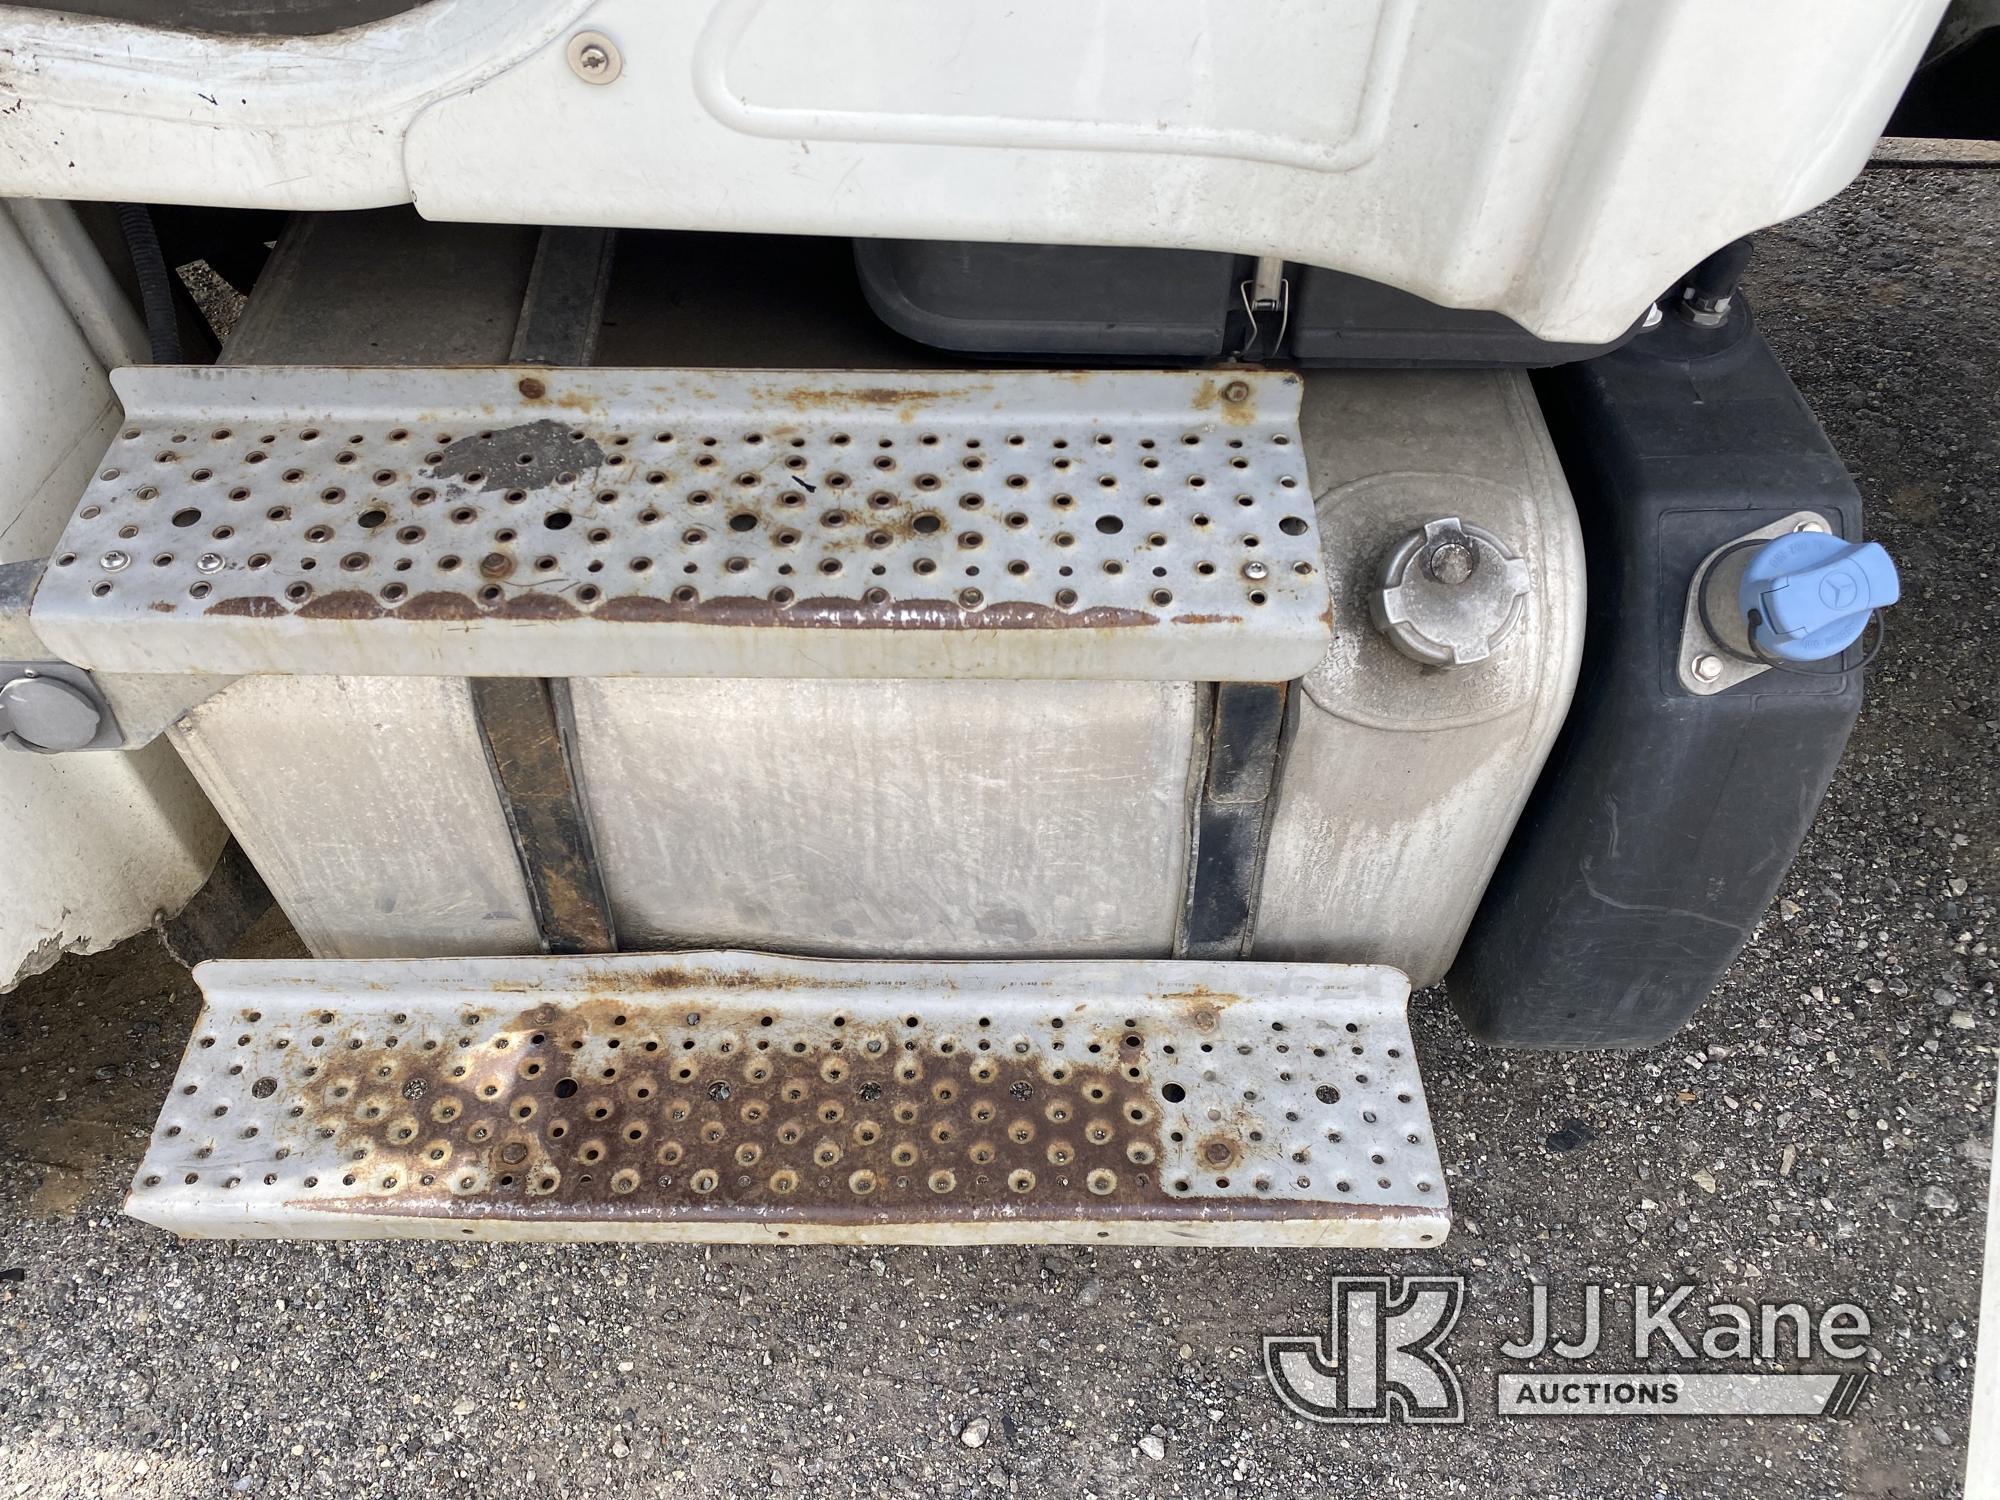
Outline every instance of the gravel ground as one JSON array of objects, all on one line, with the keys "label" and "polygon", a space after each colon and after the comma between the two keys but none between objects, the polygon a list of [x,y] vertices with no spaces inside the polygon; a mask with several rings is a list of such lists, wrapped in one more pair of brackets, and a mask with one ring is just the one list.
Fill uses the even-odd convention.
[{"label": "gravel ground", "polygon": [[[0,1496],[672,1494],[771,1490],[834,1494],[1701,1496],[1956,1494],[1966,1438],[1995,1064],[1996,673],[1996,403],[2000,377],[2000,172],[1876,171],[1832,205],[1767,236],[1751,282],[1765,326],[1857,474],[1877,533],[1901,559],[1908,588],[1845,766],[1776,907],[1714,1001],[1672,1045],[1651,1053],[1550,1056],[1482,1051],[1463,1038],[1438,995],[1419,997],[1414,1018],[1459,1224],[1437,1254],[1074,1250],[803,1250],[176,1243],[116,1209],[197,1008],[192,986],[147,940],[56,967],[0,1004]],[[1851,1421],[1501,1421],[1492,1414],[1493,1348],[1518,1329],[1532,1283],[1698,1284],[1717,1299],[1860,1303],[1873,1314],[1872,1388]],[[1259,1335],[1324,1329],[1327,1274],[1374,1270],[1463,1274],[1470,1304],[1451,1345],[1466,1373],[1472,1420],[1459,1429],[1321,1428],[1291,1418],[1260,1374]],[[1559,1152],[1548,1138],[1577,1119],[1595,1139]]]}]

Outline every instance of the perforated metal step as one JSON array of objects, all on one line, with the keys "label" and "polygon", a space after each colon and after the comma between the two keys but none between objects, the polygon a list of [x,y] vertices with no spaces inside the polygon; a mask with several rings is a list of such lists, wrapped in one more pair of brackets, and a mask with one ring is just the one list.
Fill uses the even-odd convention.
[{"label": "perforated metal step", "polygon": [[207,1000],[126,1205],[140,1219],[192,1236],[907,1242],[1105,1242],[1417,1246],[1440,1243],[1450,1228],[1446,1192],[1406,1026],[1404,977],[1380,967],[1156,962],[930,964],[826,962],[721,952],[670,956],[207,964],[195,971]]},{"label": "perforated metal step", "polygon": [[1329,641],[1329,602],[1297,429],[1298,378],[1250,372],[891,373],[200,367],[121,370],[113,377],[128,417],[67,529],[32,611],[41,638],[76,664],[117,672],[517,675],[936,676],[1205,680],[1294,678],[1315,665]]}]

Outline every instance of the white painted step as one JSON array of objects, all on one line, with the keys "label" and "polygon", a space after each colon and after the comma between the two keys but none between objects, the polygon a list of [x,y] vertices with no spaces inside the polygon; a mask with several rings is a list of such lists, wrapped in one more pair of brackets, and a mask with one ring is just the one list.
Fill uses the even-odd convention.
[{"label": "white painted step", "polygon": [[206,1002],[126,1205],[134,1216],[187,1236],[887,1243],[1112,1243],[1424,1247],[1444,1241],[1451,1217],[1406,1020],[1406,980],[1388,967],[1162,961],[940,963],[824,961],[708,951],[701,954],[202,964],[196,971]]},{"label": "white painted step", "polygon": [[31,613],[39,636],[69,661],[101,671],[231,674],[1030,678],[1286,681],[1312,669],[1330,642],[1329,598],[1298,430],[1299,377],[1255,372],[826,372],[479,368],[445,369],[257,368],[129,368],[113,375],[128,415],[64,534]]}]

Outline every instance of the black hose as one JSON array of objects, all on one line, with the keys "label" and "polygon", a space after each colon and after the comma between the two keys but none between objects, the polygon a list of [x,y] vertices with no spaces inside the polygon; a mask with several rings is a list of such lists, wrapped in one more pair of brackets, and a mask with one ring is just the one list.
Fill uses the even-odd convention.
[{"label": "black hose", "polygon": [[1691,300],[1711,304],[1730,299],[1753,258],[1753,240],[1747,235],[1724,246],[1703,259],[1688,273],[1683,285]]},{"label": "black hose", "polygon": [[119,223],[128,246],[139,285],[153,364],[178,364],[183,362],[177,314],[173,297],[173,278],[166,263],[149,210],[144,204],[118,204]]}]

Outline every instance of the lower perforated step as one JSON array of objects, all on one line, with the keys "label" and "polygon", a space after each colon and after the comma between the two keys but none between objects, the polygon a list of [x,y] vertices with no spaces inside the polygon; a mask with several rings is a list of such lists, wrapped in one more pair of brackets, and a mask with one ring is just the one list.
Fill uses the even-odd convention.
[{"label": "lower perforated step", "polygon": [[1446,1193],[1406,1026],[1404,976],[1383,967],[1167,962],[865,963],[703,954],[204,965],[195,972],[207,1000],[126,1205],[135,1216],[182,1234],[209,1237],[443,1237],[840,1242],[1083,1242],[1418,1246],[1440,1243],[1450,1228]]}]

